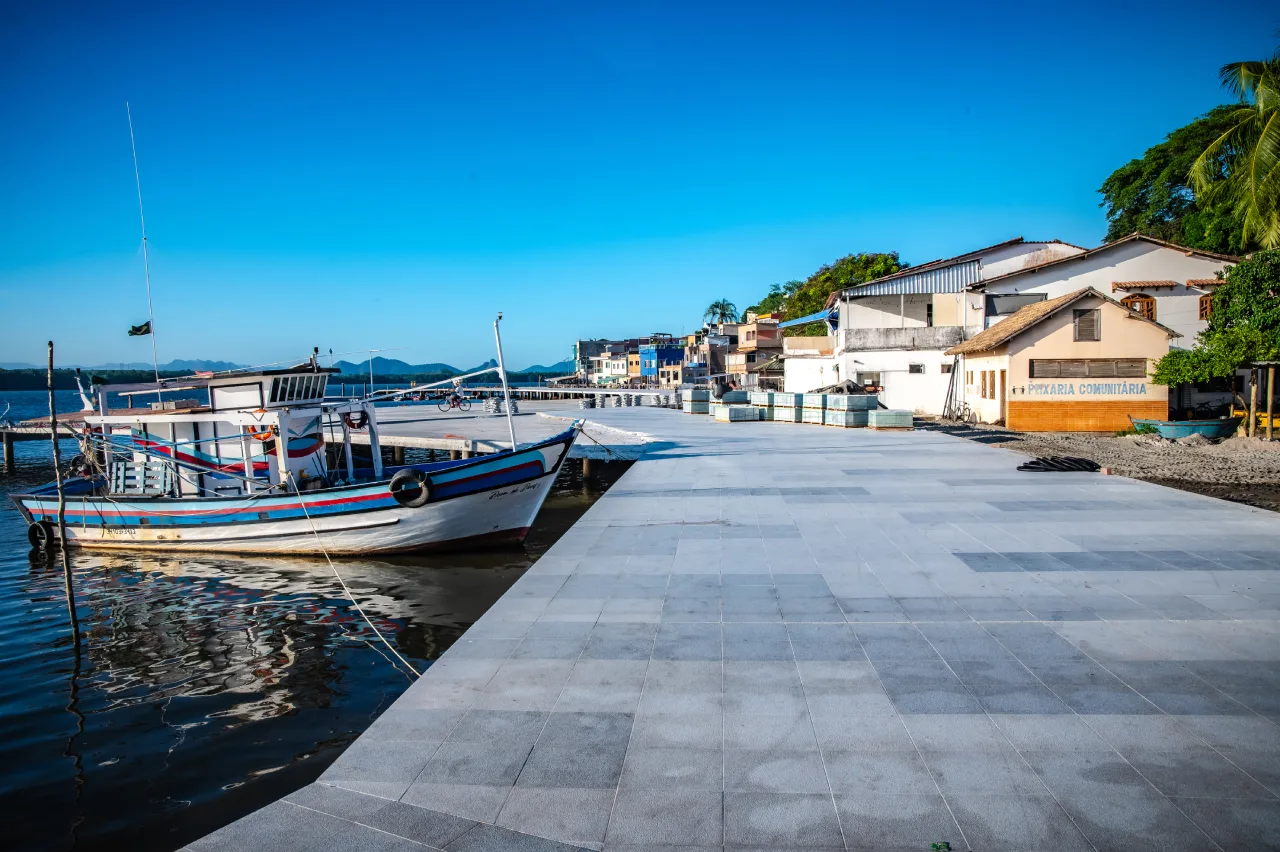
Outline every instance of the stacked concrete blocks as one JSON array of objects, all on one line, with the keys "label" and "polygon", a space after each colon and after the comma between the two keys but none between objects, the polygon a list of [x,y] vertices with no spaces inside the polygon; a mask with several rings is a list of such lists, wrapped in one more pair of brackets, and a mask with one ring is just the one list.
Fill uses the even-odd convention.
[{"label": "stacked concrete blocks", "polygon": [[688,395],[684,398],[682,408],[685,413],[698,414],[706,414],[710,413],[710,392],[706,389],[695,388],[689,391]]},{"label": "stacked concrete blocks", "polygon": [[904,429],[909,430],[913,428],[913,421],[912,412],[906,410],[874,409],[869,412],[869,426],[874,429]]},{"label": "stacked concrete blocks", "polygon": [[823,425],[846,427],[865,427],[869,425],[869,416],[871,412],[866,410],[850,410],[826,409],[823,413]]},{"label": "stacked concrete blocks", "polygon": [[719,422],[751,422],[761,420],[761,409],[748,405],[725,405],[721,404],[712,406],[715,420]]}]

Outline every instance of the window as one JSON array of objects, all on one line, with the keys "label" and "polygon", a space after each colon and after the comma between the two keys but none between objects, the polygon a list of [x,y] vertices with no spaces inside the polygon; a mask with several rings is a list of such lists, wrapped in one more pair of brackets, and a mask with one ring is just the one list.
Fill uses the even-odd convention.
[{"label": "window", "polygon": [[926,305],[926,321],[925,323],[927,327],[933,327],[933,305],[931,302]]},{"label": "window", "polygon": [[988,372],[988,387],[989,399],[996,399],[996,379],[995,381],[996,374],[994,370]]},{"label": "window", "polygon": [[922,364],[914,364],[909,364],[908,370],[909,374],[925,374],[925,366]]},{"label": "window", "polygon": [[980,398],[987,399],[987,371],[981,371],[980,374],[981,378],[980,393]]},{"label": "window", "polygon": [[1110,378],[1119,377],[1146,378],[1146,359],[1084,359],[1062,360],[1031,359],[1030,364],[1030,376],[1037,379],[1050,378]]},{"label": "window", "polygon": [[973,371],[966,371],[966,386],[972,386],[974,383]]},{"label": "window", "polygon": [[1152,296],[1145,294],[1132,294],[1121,299],[1121,304],[1134,311],[1147,319],[1155,321],[1156,316],[1156,304],[1155,300]]},{"label": "window", "polygon": [[1075,309],[1073,313],[1074,340],[1078,342],[1095,342],[1100,341],[1100,309]]},{"label": "window", "polygon": [[1202,295],[1199,299],[1199,311],[1198,318],[1203,321],[1209,320],[1212,309],[1212,295]]},{"label": "window", "polygon": [[941,373],[945,375],[952,373],[953,365],[948,363],[944,363],[940,365]]}]

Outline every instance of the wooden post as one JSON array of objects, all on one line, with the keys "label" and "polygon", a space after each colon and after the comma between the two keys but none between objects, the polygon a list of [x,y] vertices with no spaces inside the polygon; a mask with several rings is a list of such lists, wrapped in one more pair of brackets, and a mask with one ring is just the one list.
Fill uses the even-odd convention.
[{"label": "wooden post", "polygon": [[1273,412],[1273,403],[1275,392],[1274,388],[1275,368],[1275,364],[1268,365],[1267,372],[1267,387],[1266,410],[1267,417],[1266,438],[1269,442],[1273,440],[1273,428],[1272,424]]},{"label": "wooden post", "polygon": [[393,465],[401,465],[401,466],[405,464],[405,450],[403,446],[394,446],[392,449]]},{"label": "wooden post", "polygon": [[58,539],[64,573],[64,589],[75,643],[79,644],[79,631],[67,542],[65,518],[65,491],[62,477],[60,451],[54,385],[54,342],[48,341],[48,390],[50,425],[56,487],[58,499],[57,521]]},{"label": "wooden post", "polygon": [[13,474],[16,470],[16,465],[14,455],[14,441],[12,433],[5,431],[3,437],[4,470],[6,474]]},{"label": "wooden post", "polygon": [[582,462],[582,474],[584,479],[588,478],[591,474],[592,467],[590,457],[583,457]]},{"label": "wooden post", "polygon": [[377,423],[374,403],[369,401],[365,410],[368,416],[368,422],[367,426],[372,456],[372,461],[375,480],[380,480],[383,475],[383,462],[379,440]]},{"label": "wooden post", "polygon": [[1248,437],[1256,437],[1256,419],[1257,413],[1258,391],[1259,372],[1255,367],[1250,374],[1251,383],[1250,394],[1249,411],[1248,416],[1249,420],[1247,433]]}]

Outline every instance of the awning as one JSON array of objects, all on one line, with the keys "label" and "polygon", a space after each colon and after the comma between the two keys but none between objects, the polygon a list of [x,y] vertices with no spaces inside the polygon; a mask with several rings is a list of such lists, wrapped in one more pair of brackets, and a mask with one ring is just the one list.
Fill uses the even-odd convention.
[{"label": "awning", "polygon": [[835,317],[837,311],[824,309],[822,311],[799,318],[779,323],[778,328],[787,328],[819,321],[826,321]]}]

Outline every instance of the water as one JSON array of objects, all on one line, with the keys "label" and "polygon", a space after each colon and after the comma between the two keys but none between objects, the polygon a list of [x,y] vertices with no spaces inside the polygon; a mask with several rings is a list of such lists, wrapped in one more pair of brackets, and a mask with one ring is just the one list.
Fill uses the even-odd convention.
[{"label": "water", "polygon": [[[348,601],[323,560],[73,553],[74,581],[82,634],[78,654],[68,624],[60,560],[48,562],[29,553],[22,517],[9,505],[0,508],[0,750],[0,829],[6,848],[172,850],[315,779],[410,683]],[[596,464],[588,483],[571,463],[563,471],[522,551],[338,562],[339,569],[380,631],[420,671],[432,662],[582,514],[623,468]],[[19,442],[17,475],[0,478],[0,488],[13,493],[53,478],[48,442]],[[14,420],[48,413],[45,393],[0,391],[0,412],[8,400]],[[75,392],[58,392],[59,411],[79,408]],[[64,458],[75,452],[74,442],[65,441]]]}]

